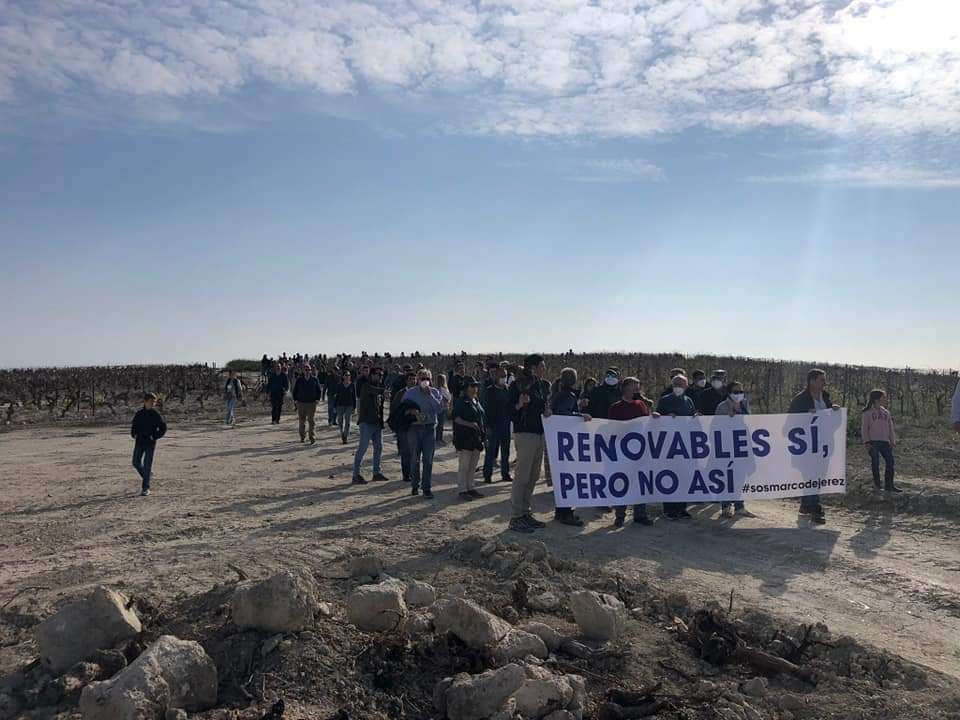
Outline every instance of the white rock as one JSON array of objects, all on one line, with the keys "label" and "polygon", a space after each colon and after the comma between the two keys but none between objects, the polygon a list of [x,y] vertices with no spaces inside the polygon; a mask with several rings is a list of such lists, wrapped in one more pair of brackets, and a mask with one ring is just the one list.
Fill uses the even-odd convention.
[{"label": "white rock", "polygon": [[368,631],[387,631],[403,627],[407,614],[407,610],[401,589],[394,583],[387,582],[376,585],[366,585],[358,587],[347,599],[347,620],[359,628]]},{"label": "white rock", "polygon": [[571,594],[569,602],[571,609],[583,636],[588,639],[603,641],[614,640],[621,636],[624,630],[625,618],[625,606],[620,600],[610,595],[587,591],[582,591]]},{"label": "white rock", "polygon": [[495,646],[513,629],[510,624],[481,608],[473,602],[460,598],[451,598],[436,604],[435,626],[438,633],[452,633],[471,648],[478,649]]},{"label": "white rock", "polygon": [[203,710],[215,704],[217,697],[217,670],[213,661],[197,642],[180,640],[172,636],[162,636],[146,649],[133,663],[109,680],[91,683],[82,690],[79,706],[84,720],[139,720],[163,717],[167,710],[181,708],[192,711]]},{"label": "white rock", "polygon": [[559,648],[563,638],[558,631],[546,624],[537,622],[529,622],[521,627],[522,630],[536,635],[543,641],[549,652],[556,652]]},{"label": "white rock", "polygon": [[319,610],[318,592],[314,580],[306,574],[283,572],[262,581],[248,581],[238,586],[231,600],[232,621],[240,628],[251,628],[272,633],[296,632],[313,625],[314,616]]},{"label": "white rock", "polygon": [[561,605],[561,600],[555,593],[549,591],[528,597],[528,604],[531,609],[541,612],[554,612],[560,609]]},{"label": "white rock", "polygon": [[522,667],[516,664],[509,664],[501,668],[473,676],[466,674],[457,675],[445,690],[444,701],[446,716],[450,720],[483,720],[492,716],[504,706],[512,695],[520,689],[527,678]]},{"label": "white rock", "polygon": [[434,587],[427,583],[414,580],[408,582],[404,596],[404,600],[409,607],[419,608],[432,606],[436,600],[436,592]]},{"label": "white rock", "polygon": [[572,687],[563,677],[555,676],[547,679],[528,679],[514,696],[517,702],[517,710],[523,717],[538,720],[557,710],[566,708],[572,701],[574,694]]},{"label": "white rock", "polygon": [[522,630],[512,629],[498,644],[495,649],[493,655],[497,662],[506,663],[512,660],[522,660],[530,655],[540,659],[545,659],[549,656],[549,652],[544,642],[539,636]]},{"label": "white rock", "polygon": [[129,600],[123,595],[100,585],[84,596],[61,607],[52,615],[40,623],[36,631],[36,638],[42,663],[55,674],[59,675],[76,663],[86,659],[98,650],[112,648],[122,642],[136,637],[143,630],[135,611],[125,608]]}]

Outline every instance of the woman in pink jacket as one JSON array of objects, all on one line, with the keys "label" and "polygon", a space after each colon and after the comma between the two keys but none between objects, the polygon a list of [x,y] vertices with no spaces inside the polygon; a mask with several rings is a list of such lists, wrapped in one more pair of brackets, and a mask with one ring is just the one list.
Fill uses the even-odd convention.
[{"label": "woman in pink jacket", "polygon": [[875,489],[881,490],[879,465],[881,455],[885,462],[884,489],[888,492],[898,493],[902,491],[894,483],[894,463],[893,448],[896,442],[895,430],[891,414],[886,408],[887,396],[884,390],[875,389],[870,392],[868,401],[862,415],[861,435],[863,443],[867,446],[871,460],[871,467]]}]

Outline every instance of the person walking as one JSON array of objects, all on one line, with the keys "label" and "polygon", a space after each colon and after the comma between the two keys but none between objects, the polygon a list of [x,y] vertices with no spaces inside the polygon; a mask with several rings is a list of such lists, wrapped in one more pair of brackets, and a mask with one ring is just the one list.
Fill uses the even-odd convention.
[{"label": "person walking", "polygon": [[242,401],[244,388],[241,382],[236,376],[236,372],[232,369],[228,371],[228,376],[224,388],[224,397],[226,409],[225,425],[235,427],[235,412],[237,404]]},{"label": "person walking", "polygon": [[460,397],[455,399],[452,407],[453,429],[453,443],[458,455],[458,484],[459,496],[462,500],[471,501],[484,496],[474,488],[474,476],[484,444],[485,424],[485,411],[479,400],[480,385],[478,380],[469,376],[464,379],[464,389]]},{"label": "person walking", "polygon": [[[894,484],[895,466],[893,448],[896,443],[896,434],[892,416],[887,407],[887,393],[881,389],[875,389],[870,392],[866,406],[862,409],[861,438],[870,455],[873,480],[876,490],[882,489],[895,494],[903,491]],[[880,469],[880,460],[882,456],[885,467],[883,487],[881,486]]]},{"label": "person walking", "polygon": [[361,473],[362,462],[369,444],[373,442],[373,471],[372,480],[379,482],[388,480],[381,472],[382,444],[382,433],[384,425],[384,395],[385,389],[383,371],[381,367],[372,367],[369,373],[367,382],[363,386],[358,399],[358,418],[359,440],[353,463],[353,484],[367,484]]},{"label": "person walking", "polygon": [[[607,417],[612,420],[625,421],[643,417],[648,417],[653,414],[647,402],[638,396],[641,392],[641,384],[639,379],[635,377],[627,377],[621,383],[621,398],[610,406]],[[633,505],[633,523],[640,525],[649,526],[653,524],[648,515],[646,504],[639,503]],[[627,506],[619,505],[614,508],[615,512],[614,527],[623,527],[625,521]]]},{"label": "person walking", "polygon": [[[444,409],[438,414],[435,437],[437,446],[444,446],[445,443],[443,439],[444,427],[448,413],[447,408],[451,408],[451,403],[454,398],[459,396],[453,396],[452,392],[447,389],[447,383],[446,376],[441,373],[439,373],[436,379],[436,388],[442,396],[444,404]],[[465,388],[465,382],[466,378],[464,378],[461,384],[460,396],[462,395]]]},{"label": "person walking", "polygon": [[[732,416],[749,414],[749,409],[742,384],[736,381],[732,381],[725,388],[726,397],[715,407],[714,416]],[[721,503],[721,517],[732,518],[738,514],[751,516],[746,510],[744,501],[740,500]]]},{"label": "person walking", "polygon": [[[568,367],[563,369],[557,383],[557,388],[551,397],[549,406],[552,415],[571,416],[577,416],[582,417],[584,421],[589,421],[593,418],[590,414],[581,412],[581,405],[580,398],[576,390],[578,382],[578,376],[576,370]],[[556,506],[554,518],[558,523],[578,527],[584,526],[584,521],[578,517],[571,507],[562,507]],[[548,459],[544,465],[549,468]],[[619,384],[619,376],[615,380]],[[606,417],[606,409],[603,416]]]},{"label": "person walking", "polygon": [[335,390],[336,424],[339,429],[342,444],[346,444],[349,437],[351,419],[357,404],[356,388],[353,382],[352,373],[348,370],[342,373],[340,382]]},{"label": "person walking", "polygon": [[499,366],[493,371],[494,379],[492,384],[485,388],[481,401],[485,411],[486,427],[486,444],[483,471],[484,482],[488,484],[492,483],[494,466],[499,456],[500,474],[503,482],[513,482],[509,472],[509,459],[511,439],[511,417],[510,392],[506,384],[507,372],[505,367]]},{"label": "person walking", "polygon": [[416,374],[408,365],[405,374],[400,378],[404,385],[396,389],[392,393],[390,401],[390,413],[388,417],[388,425],[395,435],[398,455],[401,461],[402,477],[403,482],[411,483],[411,463],[408,442],[408,432],[411,418],[404,416],[403,405],[403,398],[405,391],[417,386]]},{"label": "person walking", "polygon": [[432,374],[429,369],[420,369],[417,373],[417,385],[404,393],[403,402],[410,402],[416,405],[405,412],[415,419],[407,432],[407,440],[411,466],[411,495],[417,495],[422,491],[423,498],[432,499],[432,473],[436,439],[435,430],[438,415],[444,408],[443,396],[438,389],[431,386]]},{"label": "person walking", "polygon": [[[671,394],[662,396],[658,402],[657,411],[661,416],[679,417],[684,416],[695,416],[697,411],[692,399],[685,394],[690,381],[682,374],[673,377],[671,385],[672,389]],[[664,513],[667,518],[673,520],[688,520],[692,517],[687,511],[685,502],[664,502],[663,507]]]},{"label": "person walking", "polygon": [[543,356],[533,353],[525,358],[521,374],[510,387],[510,399],[513,416],[514,441],[516,446],[517,464],[511,491],[511,518],[508,529],[526,534],[545,527],[545,523],[535,519],[532,513],[532,497],[541,473],[545,447],[542,417],[551,415],[549,405],[550,385],[544,378],[546,366]]},{"label": "person walking", "polygon": [[297,407],[299,432],[301,444],[306,441],[308,426],[310,445],[315,444],[315,421],[316,407],[322,395],[320,383],[314,373],[313,367],[307,364],[304,368],[304,374],[296,380],[293,390],[293,399]]},{"label": "person walking", "polygon": [[283,370],[279,362],[275,362],[272,370],[268,377],[267,384],[267,391],[271,405],[271,423],[279,425],[282,412],[284,398],[289,389],[289,381],[287,375]]},{"label": "person walking", "polygon": [[146,393],[143,398],[143,407],[134,415],[131,426],[131,436],[135,441],[131,463],[141,478],[141,496],[149,496],[151,491],[151,475],[157,441],[164,436],[167,430],[167,426],[163,418],[155,408],[157,397],[154,393]]},{"label": "person walking", "polygon": [[[808,371],[805,389],[795,396],[789,405],[788,413],[792,414],[803,413],[812,413],[828,410],[840,410],[839,406],[831,403],[830,394],[825,390],[826,384],[826,374],[823,370],[815,368]],[[825,524],[826,520],[819,494],[803,495],[800,501],[799,517],[809,516],[814,524]]]},{"label": "person walking", "polygon": [[334,427],[337,425],[336,416],[336,391],[340,384],[341,376],[338,372],[335,365],[328,369],[326,377],[326,395],[328,422],[329,426]]}]

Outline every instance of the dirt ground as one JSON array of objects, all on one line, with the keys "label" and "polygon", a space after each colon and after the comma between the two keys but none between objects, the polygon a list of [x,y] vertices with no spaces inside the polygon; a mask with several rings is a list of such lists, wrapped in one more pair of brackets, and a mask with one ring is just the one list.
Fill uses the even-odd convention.
[{"label": "dirt ground", "polygon": [[[0,434],[0,676],[28,662],[37,654],[28,629],[59,600],[94,584],[106,584],[137,597],[160,626],[173,624],[191,602],[212,614],[239,571],[256,578],[282,567],[306,567],[327,578],[332,601],[346,591],[338,563],[348,555],[370,550],[382,555],[391,574],[426,579],[441,587],[454,583],[489,591],[485,575],[456,560],[455,542],[471,536],[515,542],[530,540],[505,531],[510,487],[501,483],[481,487],[488,497],[472,503],[459,502],[455,489],[455,455],[451,445],[438,450],[432,501],[410,497],[400,475],[393,436],[386,430],[384,472],[392,481],[359,487],[350,484],[355,436],[343,447],[333,429],[321,422],[316,446],[301,445],[291,416],[275,427],[264,417],[243,417],[235,429],[222,428],[214,419],[173,424],[157,450],[152,497],[138,497],[139,479],[130,466],[131,442],[125,426],[33,428]],[[831,499],[825,527],[798,526],[795,500],[753,503],[754,518],[720,520],[717,506],[694,506],[692,523],[670,523],[658,517],[654,527],[612,528],[612,516],[585,510],[586,527],[579,529],[552,524],[536,535],[555,556],[582,569],[561,582],[624,583],[645,598],[686,596],[689,607],[712,600],[727,606],[732,594],[737,612],[760,610],[787,624],[825,623],[832,633],[934,671],[942,690],[960,679],[960,497],[956,491],[960,450],[944,430],[934,444],[921,427],[906,433],[901,451],[905,494],[893,501],[873,494],[861,449],[850,447],[850,495]],[[810,717],[921,717],[904,711],[857,715],[816,713]],[[553,509],[548,489],[540,486],[535,509],[545,514]],[[959,703],[930,713],[929,717],[960,717]],[[333,711],[338,705],[315,699],[314,710]],[[416,708],[403,717],[431,717],[425,708]],[[346,717],[382,717],[372,710]],[[370,449],[364,470],[369,478]]]}]

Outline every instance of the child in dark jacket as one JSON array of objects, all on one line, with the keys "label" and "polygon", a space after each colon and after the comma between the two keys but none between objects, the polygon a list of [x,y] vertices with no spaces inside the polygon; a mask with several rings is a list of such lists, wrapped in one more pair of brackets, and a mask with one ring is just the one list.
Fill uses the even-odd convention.
[{"label": "child in dark jacket", "polygon": [[132,460],[133,467],[136,469],[142,480],[141,496],[150,496],[150,481],[156,441],[165,435],[167,426],[161,415],[154,407],[158,397],[152,393],[145,393],[144,398],[144,405],[134,416],[131,427],[131,436],[135,441]]}]

